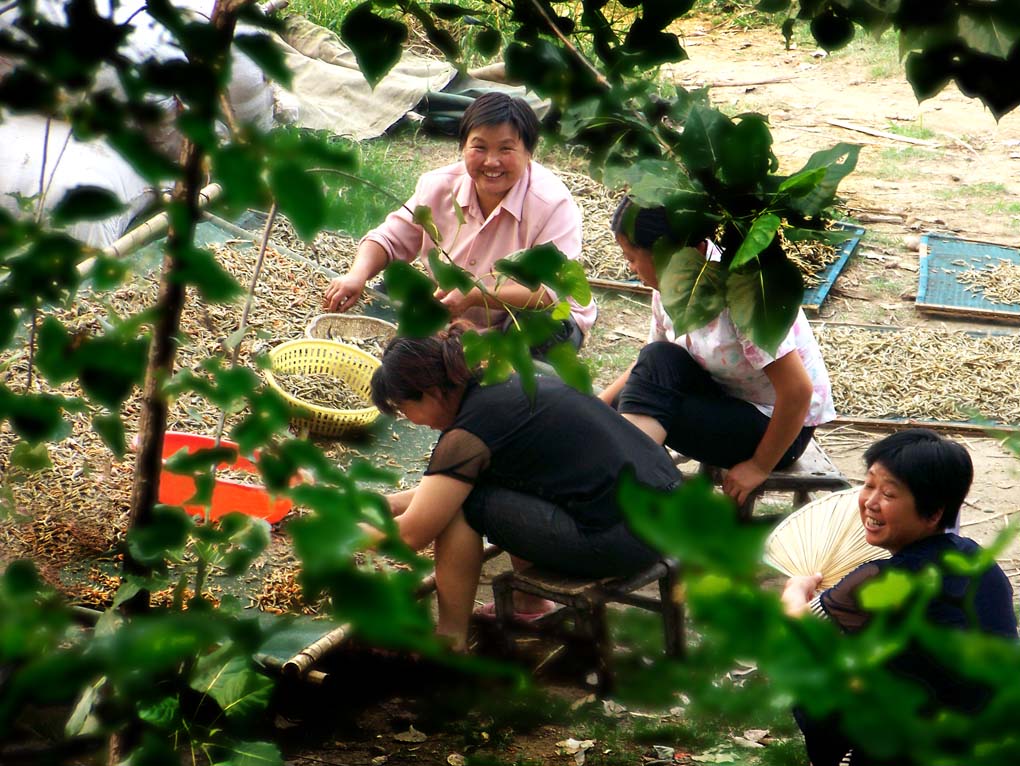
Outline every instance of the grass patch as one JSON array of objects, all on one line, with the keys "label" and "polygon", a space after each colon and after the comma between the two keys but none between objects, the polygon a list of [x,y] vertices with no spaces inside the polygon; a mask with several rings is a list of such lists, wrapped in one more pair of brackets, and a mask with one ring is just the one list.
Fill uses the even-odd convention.
[{"label": "grass patch", "polygon": [[888,131],[896,135],[919,139],[931,139],[935,137],[936,133],[930,129],[926,128],[919,122],[909,124],[897,123],[892,123],[888,125]]},{"label": "grass patch", "polygon": [[997,204],[1003,202],[1001,197],[1009,195],[1009,190],[1004,184],[996,182],[984,182],[973,184],[964,184],[936,189],[931,192],[937,199],[955,199],[964,198],[973,200],[988,196],[993,196],[997,198],[993,203]]},{"label": "grass patch", "polygon": [[[878,80],[885,79],[900,79],[904,77],[903,66],[900,60],[897,36],[888,32],[877,39],[858,30],[853,39],[847,46],[831,53],[830,60],[845,63],[844,60],[851,59],[855,64],[866,68],[870,79]],[[797,26],[807,27],[801,24]]]},{"label": "grass patch", "polygon": [[878,178],[887,179],[902,180],[921,177],[923,174],[920,169],[921,163],[928,162],[938,158],[938,154],[915,147],[890,147],[879,150],[873,161],[873,172]]}]

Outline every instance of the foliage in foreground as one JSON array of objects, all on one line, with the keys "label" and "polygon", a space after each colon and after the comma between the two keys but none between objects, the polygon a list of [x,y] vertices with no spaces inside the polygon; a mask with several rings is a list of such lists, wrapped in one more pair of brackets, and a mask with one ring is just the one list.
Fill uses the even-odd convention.
[{"label": "foliage in foreground", "polygon": [[[180,311],[189,289],[212,301],[235,300],[241,290],[194,240],[198,192],[206,166],[223,186],[225,208],[270,207],[286,213],[302,236],[311,237],[333,213],[323,176],[348,178],[358,171],[350,149],[295,130],[262,135],[241,125],[222,143],[216,134],[232,45],[247,52],[274,78],[288,79],[278,52],[258,29],[273,29],[274,23],[245,2],[219,2],[209,22],[185,16],[162,0],[147,3],[146,12],[175,37],[185,58],[134,64],[119,54],[127,29],[100,14],[89,0],[71,0],[63,20],[36,14],[33,3],[18,3],[19,20],[0,34],[0,48],[19,63],[0,82],[0,100],[6,109],[66,119],[79,137],[103,137],[152,183],[175,182],[159,299],[138,317],[111,316],[101,332],[77,336],[43,313],[72,300],[84,286],[101,293],[129,277],[129,265],[83,248],[52,225],[110,214],[118,202],[93,188],[69,192],[51,221],[0,213],[0,346],[28,353],[30,376],[0,385],[0,415],[19,439],[10,457],[11,468],[28,472],[47,465],[47,444],[66,438],[68,419],[82,414],[117,456],[125,453],[124,404],[142,388],[142,420],[123,590],[94,632],[72,633],[70,612],[23,562],[10,567],[0,583],[0,735],[9,734],[24,705],[77,702],[67,735],[115,735],[116,757],[127,763],[171,763],[179,750],[216,763],[280,764],[278,749],[257,734],[270,687],[250,661],[264,637],[258,624],[229,602],[214,610],[202,596],[210,567],[241,573],[266,544],[266,527],[237,517],[206,525],[155,503],[168,396],[194,392],[226,411],[246,413],[229,434],[245,452],[261,448],[259,466],[266,484],[313,511],[292,530],[309,597],[328,592],[334,613],[371,642],[438,653],[424,609],[412,596],[422,565],[396,541],[383,550],[411,571],[388,576],[364,573],[353,564],[362,520],[392,529],[378,497],[359,488],[376,474],[364,467],[343,475],[311,445],[284,435],[290,412],[250,372],[226,359],[209,359],[198,372],[175,373],[174,360]],[[852,169],[857,149],[843,145],[818,155],[791,177],[778,176],[766,119],[760,115],[727,116],[708,106],[705,95],[678,90],[665,96],[647,82],[646,73],[687,55],[668,28],[692,3],[644,0],[622,28],[606,15],[604,2],[584,0],[575,16],[560,15],[561,5],[529,0],[508,3],[514,24],[505,30],[454,5],[391,1],[380,3],[413,14],[432,42],[454,59],[461,55],[446,23],[480,26],[470,44],[491,51],[506,30],[505,57],[510,71],[558,105],[560,134],[591,149],[595,171],[611,184],[627,186],[643,204],[667,204],[679,237],[688,245],[712,235],[727,247],[727,259],[717,269],[695,259],[688,248],[658,254],[669,308],[681,327],[694,327],[728,305],[740,325],[768,347],[787,327],[800,292],[778,240],[820,228],[840,180]],[[650,498],[633,487],[624,496],[638,526],[689,565],[687,588],[692,610],[709,637],[697,659],[718,670],[737,657],[755,658],[773,681],[770,699],[842,711],[852,733],[882,729],[867,745],[882,755],[913,752],[923,763],[943,762],[947,753],[971,763],[1006,763],[1017,747],[1005,716],[1015,708],[1017,651],[978,636],[942,636],[919,620],[882,620],[860,640],[845,639],[818,622],[791,623],[750,578],[760,543],[733,522],[732,510],[696,484],[672,499]],[[909,49],[907,72],[921,96],[935,92],[953,77],[1000,113],[1015,105],[1015,30],[1007,22],[1015,4],[934,3],[933,21],[926,21],[918,4],[904,2],[887,12],[864,2],[802,3],[797,9],[821,43],[834,48],[847,39],[846,17],[875,30],[892,23]],[[916,694],[882,673],[881,660],[906,640],[938,641],[1000,694],[983,715],[971,720],[940,714],[939,737],[917,712]],[[383,75],[406,36],[404,26],[363,3],[346,16],[342,26],[370,80]],[[447,319],[431,300],[432,284],[398,267],[386,279],[402,304],[401,331],[426,334]],[[548,332],[550,317],[537,313],[521,316],[519,333],[478,340],[473,352],[496,373],[527,362],[526,345]],[[587,287],[554,251],[537,250],[503,266],[505,274],[584,299]],[[187,142],[179,162],[157,153],[146,137],[165,117],[151,105],[151,95],[173,95],[180,107],[173,120]],[[875,588],[880,611],[931,594],[932,574]],[[205,501],[223,450],[209,450],[181,463],[196,474]],[[187,549],[196,563],[193,575],[170,583],[168,565]],[[147,592],[174,586],[173,609],[149,611]],[[443,286],[468,286],[436,251],[434,265]],[[35,372],[52,388],[76,382],[75,394],[36,390]],[[288,486],[300,468],[315,476],[315,485]],[[674,691],[688,682],[659,668],[657,674]],[[584,376],[568,356],[559,367],[580,382]],[[95,89],[100,71],[112,76],[117,88]],[[777,12],[790,4],[765,0],[760,7]],[[708,683],[699,691],[707,703],[718,697]],[[234,35],[238,18],[255,27]],[[427,227],[430,211],[413,211]],[[244,341],[243,327],[229,346]]]}]

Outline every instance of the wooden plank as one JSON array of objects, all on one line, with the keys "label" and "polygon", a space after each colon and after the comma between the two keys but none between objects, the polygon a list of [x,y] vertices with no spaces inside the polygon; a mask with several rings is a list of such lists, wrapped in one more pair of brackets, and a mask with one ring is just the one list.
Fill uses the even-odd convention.
[{"label": "wooden plank", "polygon": [[889,132],[855,124],[840,120],[826,120],[825,122],[836,127],[858,132],[877,137],[918,146],[932,148],[938,148],[939,144],[935,141],[904,136]]},{"label": "wooden plank", "polygon": [[857,426],[879,430],[896,430],[914,427],[921,427],[951,433],[968,433],[988,435],[998,432],[1007,433],[1015,433],[1020,432],[1020,426],[999,424],[983,425],[974,423],[909,419],[886,419],[845,416],[841,415],[825,424],[826,426],[847,425]]},{"label": "wooden plank", "polygon": [[639,282],[627,282],[590,277],[588,281],[591,286],[609,289],[613,289],[650,295],[653,289]]}]

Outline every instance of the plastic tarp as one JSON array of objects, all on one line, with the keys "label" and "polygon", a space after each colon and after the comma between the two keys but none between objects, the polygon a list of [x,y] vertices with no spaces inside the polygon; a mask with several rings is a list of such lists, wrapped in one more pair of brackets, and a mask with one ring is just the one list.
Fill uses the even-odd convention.
[{"label": "plastic tarp", "polygon": [[359,141],[379,136],[416,106],[428,92],[441,90],[455,77],[456,69],[446,62],[424,57],[405,51],[400,60],[373,90],[366,80],[351,50],[334,33],[299,16],[290,16],[286,20],[281,42],[287,65],[294,74],[291,90],[277,86],[277,121],[314,129],[324,129]]}]

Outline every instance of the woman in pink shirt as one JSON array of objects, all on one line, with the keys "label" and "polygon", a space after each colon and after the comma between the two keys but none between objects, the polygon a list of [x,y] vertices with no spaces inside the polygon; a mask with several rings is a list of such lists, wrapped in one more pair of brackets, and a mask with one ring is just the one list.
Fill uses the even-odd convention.
[{"label": "woman in pink shirt", "polygon": [[[678,337],[661,304],[652,250],[658,239],[672,237],[664,207],[640,209],[626,198],[616,210],[611,224],[631,271],[643,282],[654,289],[652,331],[636,362],[599,395],[608,404],[618,400],[618,410],[659,444],[663,443],[690,458],[728,469],[722,489],[740,505],[775,469],[790,465],[805,451],[816,426],[835,418],[829,378],[816,341],[802,310],[774,355],[753,344],[734,324],[727,308],[705,326]],[[706,242],[706,258],[719,258],[718,248]]]},{"label": "woman in pink shirt", "polygon": [[[421,175],[411,199],[361,240],[355,261],[348,273],[331,281],[325,293],[324,306],[331,311],[347,312],[358,300],[368,280],[380,273],[394,258],[408,262],[420,257],[427,265],[428,252],[439,245],[453,263],[471,273],[486,289],[476,287],[468,292],[437,290],[436,295],[455,318],[462,317],[482,327],[503,327],[509,319],[507,308],[532,309],[549,307],[558,297],[543,285],[535,290],[502,277],[497,283],[494,262],[521,250],[551,242],[570,259],[579,258],[581,246],[581,215],[565,185],[553,173],[531,159],[540,132],[536,114],[526,102],[499,92],[482,95],[463,113],[458,136],[463,160]],[[570,300],[571,314],[555,340],[571,340],[578,348],[596,318],[595,304],[581,306]],[[430,208],[441,241],[435,243],[424,228],[414,222],[412,213],[421,204]]]}]

